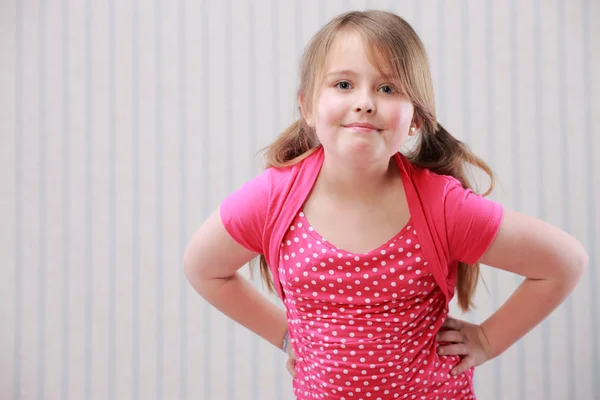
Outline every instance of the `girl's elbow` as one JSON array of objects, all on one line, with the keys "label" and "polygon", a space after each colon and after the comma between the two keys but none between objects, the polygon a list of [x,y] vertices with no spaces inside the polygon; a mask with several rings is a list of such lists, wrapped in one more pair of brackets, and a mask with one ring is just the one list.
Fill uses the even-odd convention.
[{"label": "girl's elbow", "polygon": [[184,274],[189,281],[193,280],[198,274],[198,253],[195,246],[191,242],[186,248],[184,252],[182,261]]},{"label": "girl's elbow", "polygon": [[569,261],[564,268],[564,273],[561,279],[574,287],[580,280],[584,274],[589,261],[589,257],[587,252],[583,246],[577,241],[574,241],[573,251]]},{"label": "girl's elbow", "polygon": [[575,270],[576,269],[578,275],[578,279],[582,277],[588,265],[589,261],[589,256],[587,252],[584,247],[580,244],[578,242],[578,246],[577,259]]}]

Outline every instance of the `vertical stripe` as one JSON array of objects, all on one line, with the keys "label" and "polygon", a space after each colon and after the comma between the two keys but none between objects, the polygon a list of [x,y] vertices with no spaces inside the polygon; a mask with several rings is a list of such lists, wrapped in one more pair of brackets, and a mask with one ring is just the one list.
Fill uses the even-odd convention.
[{"label": "vertical stripe", "polygon": [[[542,54],[541,4],[540,6],[540,0],[534,0],[534,21],[533,25],[534,29],[534,82],[535,100],[534,104],[535,112],[535,120],[539,124],[536,137],[537,147],[542,150],[537,154],[537,176],[538,184],[537,203],[539,218],[545,221],[547,216],[544,189],[545,174],[544,151],[544,145],[545,141],[543,121],[544,96],[542,80],[543,75]],[[551,360],[551,353],[549,341],[549,320],[544,320],[541,325],[542,347],[542,380],[543,384],[542,393],[544,399],[549,399],[551,395],[551,376],[550,372]]]},{"label": "vertical stripe", "polygon": [[22,1],[16,0],[16,24],[15,47],[16,51],[15,64],[15,160],[15,224],[15,261],[14,322],[13,372],[13,400],[21,400],[21,373],[22,339],[23,291],[22,275],[23,263],[23,136],[24,132],[23,125],[23,17]]},{"label": "vertical stripe", "polygon": [[[279,8],[277,0],[271,0],[271,35],[272,39],[271,46],[272,54],[271,54],[273,73],[273,87],[273,117],[272,121],[273,125],[273,132],[279,132],[280,128],[280,97],[279,93],[280,83],[280,73],[278,60],[280,59],[279,46],[278,24],[279,16]],[[280,399],[284,398],[283,391],[283,387],[282,383],[284,378],[283,373],[283,368],[281,368],[281,351],[277,348],[273,348],[275,370],[276,398]]]},{"label": "vertical stripe", "polygon": [[140,139],[140,86],[139,77],[140,67],[139,44],[139,9],[138,0],[133,0],[132,9],[132,248],[132,355],[132,399],[136,400],[140,398],[140,305],[140,283],[141,273],[140,258],[141,254],[140,245],[140,157],[139,153]]},{"label": "vertical stripe", "polygon": [[445,41],[444,39],[446,34],[445,23],[445,19],[444,0],[438,0],[437,20],[438,24],[437,28],[438,38],[438,80],[437,84],[438,94],[438,102],[437,120],[443,124],[446,124],[446,106],[445,101],[446,97],[445,76]]},{"label": "vertical stripe", "polygon": [[163,142],[162,133],[163,127],[162,100],[163,96],[162,91],[162,59],[161,42],[162,26],[161,21],[162,15],[161,0],[155,0],[155,39],[155,143],[155,168],[156,190],[155,194],[156,204],[156,246],[156,366],[156,399],[161,400],[163,396],[164,336],[164,294],[163,283],[164,279],[163,222]]},{"label": "vertical stripe", "polygon": [[[233,25],[233,9],[232,0],[225,2],[224,23],[224,48],[225,58],[224,62],[225,72],[225,80],[224,84],[226,93],[232,93],[232,82],[233,78],[232,69],[232,63],[233,41],[232,37]],[[227,376],[228,394],[229,399],[234,400],[236,397],[236,371],[235,367],[236,363],[236,342],[235,334],[236,324],[231,318],[227,318],[227,368],[228,372]],[[225,115],[225,152],[233,151],[233,141],[232,134],[233,130],[232,121],[233,109],[231,96],[226,96]],[[225,166],[225,180],[228,193],[233,191],[233,164],[229,159]]]},{"label": "vertical stripe", "polygon": [[318,13],[319,29],[326,23],[325,18],[326,20],[326,15],[325,2],[323,1],[318,3],[319,5]]},{"label": "vertical stripe", "polygon": [[62,128],[63,136],[63,149],[62,153],[63,167],[62,221],[62,312],[62,339],[61,346],[62,350],[61,371],[61,399],[68,400],[69,368],[69,344],[70,340],[69,329],[69,288],[70,234],[70,208],[71,204],[70,193],[70,102],[69,55],[69,24],[68,1],[63,0],[63,31],[62,33],[63,57],[62,61],[63,73],[62,79],[63,83],[63,124]]},{"label": "vertical stripe", "polygon": [[[470,79],[471,75],[470,58],[470,49],[469,40],[470,36],[469,25],[469,11],[468,0],[462,0],[462,12],[461,16],[462,36],[462,58],[463,62],[462,75],[463,108],[462,112],[464,139],[465,143],[470,144],[471,138],[471,112]],[[471,316],[472,313],[468,314]]]},{"label": "vertical stripe", "polygon": [[[208,0],[202,0],[201,7],[201,22],[202,52],[201,59],[203,60],[202,69],[201,89],[202,93],[201,111],[202,117],[201,121],[204,126],[210,127],[209,99],[210,97],[210,74],[209,19],[210,13]],[[203,323],[204,329],[203,333],[204,337],[204,399],[209,400],[212,396],[212,377],[210,365],[212,365],[211,354],[210,355],[211,347],[211,305],[205,300],[203,313],[204,317]],[[211,203],[209,195],[210,191],[210,136],[206,131],[203,135],[202,152],[202,161],[201,170],[203,174],[203,183],[204,203],[203,202],[204,219],[210,215],[211,207]]]},{"label": "vertical stripe", "polygon": [[[597,239],[596,210],[595,185],[596,179],[594,167],[594,133],[592,107],[592,86],[590,28],[591,13],[589,0],[583,0],[581,25],[582,29],[583,54],[584,104],[584,130],[585,134],[586,174],[587,189],[588,239],[589,266],[588,270],[589,278],[590,308],[590,345],[592,365],[591,366],[591,377],[600,377],[600,370],[599,325],[599,318],[597,286],[597,278],[596,249]],[[600,379],[595,378],[592,382],[593,386],[592,398],[600,398]]]},{"label": "vertical stripe", "polygon": [[[492,0],[487,0],[485,9],[486,31],[485,35],[486,39],[486,69],[487,91],[487,114],[488,122],[486,128],[488,135],[488,157],[490,161],[490,165],[493,169],[496,165],[495,154],[495,144],[494,139],[495,131],[494,127],[495,121],[495,105],[494,98],[495,94],[494,75],[494,60],[493,21],[493,5]],[[494,395],[495,400],[499,400],[503,398],[502,393],[501,359],[497,357],[494,361]],[[493,310],[499,309],[499,274],[497,269],[492,268],[491,274],[492,298]]]},{"label": "vertical stripe", "polygon": [[92,0],[86,0],[86,7],[86,88],[85,92],[86,100],[86,150],[86,198],[85,237],[86,253],[85,264],[86,268],[85,275],[85,349],[84,347],[85,361],[84,398],[88,400],[92,398],[93,361],[92,358],[92,331],[93,317],[92,313],[93,289],[92,283],[93,275],[93,252],[92,248],[93,244],[92,236],[93,228],[93,200],[92,181],[93,177],[92,166],[92,158],[93,154],[92,147],[93,143],[92,112],[92,34]]},{"label": "vertical stripe", "polygon": [[[179,104],[179,123],[180,145],[179,153],[180,169],[179,173],[180,185],[180,243],[181,255],[184,252],[187,244],[187,221],[188,217],[187,200],[187,133],[186,68],[186,7],[185,0],[179,0],[178,5],[178,43]],[[180,288],[180,387],[179,391],[181,400],[187,400],[188,396],[188,351],[187,332],[188,332],[187,319],[188,310],[187,303],[187,296],[188,282],[183,269],[181,269]]]},{"label": "vertical stripe", "polygon": [[[511,94],[511,132],[512,174],[513,208],[518,211],[521,211],[521,185],[520,178],[521,174],[520,155],[520,115],[518,61],[517,5],[515,0],[510,0],[509,6],[510,10],[510,34],[509,32],[510,58]],[[517,370],[519,398],[525,400],[526,396],[526,392],[525,379],[526,375],[525,362],[525,349],[524,340],[522,339],[517,342]],[[523,279],[519,276],[515,275],[515,284],[519,285]]]},{"label": "vertical stripe", "polygon": [[[256,68],[255,7],[254,9],[255,0],[248,0],[248,57],[249,81],[248,115],[249,119],[248,126],[250,137],[251,150],[255,152],[258,147],[257,120],[256,115]],[[260,356],[259,352],[261,343],[261,338],[257,335],[252,335],[252,396],[253,400],[259,400],[261,397],[259,386],[260,372]],[[296,9],[295,18],[297,27],[301,19],[301,11],[297,0],[295,2]],[[250,173],[249,180],[254,174],[255,169],[253,157],[251,158],[251,164],[248,170]]]},{"label": "vertical stripe", "polygon": [[413,3],[414,11],[414,20],[413,27],[415,31],[419,34],[420,34],[421,26],[421,0],[414,0],[414,5]]},{"label": "vertical stripe", "polygon": [[108,273],[108,298],[108,317],[108,398],[116,398],[116,370],[117,366],[116,359],[116,92],[116,76],[115,53],[116,40],[115,35],[115,0],[109,0],[109,7],[109,118],[109,157],[108,161],[109,177],[109,208],[108,212],[109,216],[108,220],[109,224],[108,253],[109,258]]},{"label": "vertical stripe", "polygon": [[303,19],[302,16],[303,10],[301,0],[294,0],[295,10],[294,14],[295,24],[295,30],[296,52],[296,57],[299,58],[303,53],[304,44],[302,24]]},{"label": "vertical stripe", "polygon": [[[568,183],[569,181],[569,163],[570,163],[567,138],[569,114],[568,113],[568,96],[566,62],[566,42],[565,17],[566,9],[564,0],[560,0],[557,7],[558,21],[557,39],[558,49],[558,63],[559,105],[559,109],[562,114],[559,122],[561,150],[561,156],[563,167],[562,182],[562,192],[564,201],[562,211],[562,217],[563,227],[567,232],[571,231],[570,215],[569,211],[570,207],[570,200]],[[573,329],[566,329],[567,361],[568,392],[571,399],[575,398],[575,379],[574,340]],[[567,320],[567,326],[574,327],[573,306],[572,296],[569,296],[565,303],[565,309]]]},{"label": "vertical stripe", "polygon": [[39,152],[38,175],[39,183],[38,206],[39,234],[38,253],[38,334],[37,399],[42,400],[44,397],[44,390],[45,380],[44,371],[46,355],[44,341],[46,325],[46,267],[46,186],[46,129],[46,51],[45,47],[46,29],[45,0],[39,0],[38,42],[39,58],[38,62],[39,82],[38,112],[39,124]]}]

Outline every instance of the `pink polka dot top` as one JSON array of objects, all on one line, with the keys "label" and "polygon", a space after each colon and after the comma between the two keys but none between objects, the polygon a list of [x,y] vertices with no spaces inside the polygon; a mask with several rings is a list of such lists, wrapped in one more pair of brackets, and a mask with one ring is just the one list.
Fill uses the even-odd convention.
[{"label": "pink polka dot top", "polygon": [[296,376],[293,381],[294,394],[298,400],[319,399],[432,399],[475,399],[472,389],[473,369],[455,377],[449,375],[450,370],[461,361],[458,356],[441,356],[437,354],[436,334],[448,313],[444,296],[436,283],[419,244],[418,234],[410,221],[397,235],[373,251],[363,254],[351,253],[335,247],[312,228],[303,213],[299,212],[294,219],[281,244],[279,278],[283,288],[285,305],[287,310],[292,347],[297,357]]}]

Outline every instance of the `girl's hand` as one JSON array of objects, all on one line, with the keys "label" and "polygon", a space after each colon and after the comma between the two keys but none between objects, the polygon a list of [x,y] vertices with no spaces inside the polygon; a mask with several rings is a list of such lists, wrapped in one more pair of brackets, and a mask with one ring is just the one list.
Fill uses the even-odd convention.
[{"label": "girl's hand", "polygon": [[480,365],[490,359],[490,346],[485,334],[480,325],[473,324],[460,320],[448,317],[444,322],[436,337],[439,342],[448,342],[451,344],[440,344],[438,347],[438,354],[446,356],[451,355],[459,355],[462,362],[451,370],[451,375],[457,375],[462,373],[473,367]]},{"label": "girl's hand", "polygon": [[295,368],[296,362],[296,357],[293,351],[291,344],[291,342],[288,342],[287,349],[288,359],[286,364],[286,368],[293,378],[297,377],[296,376],[296,372]]}]

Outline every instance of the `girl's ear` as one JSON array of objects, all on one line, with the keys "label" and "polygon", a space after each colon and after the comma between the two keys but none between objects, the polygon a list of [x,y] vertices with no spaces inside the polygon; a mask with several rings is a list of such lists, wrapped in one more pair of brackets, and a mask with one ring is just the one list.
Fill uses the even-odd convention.
[{"label": "girl's ear", "polygon": [[312,113],[309,112],[306,107],[304,103],[305,98],[303,93],[300,93],[298,97],[299,106],[302,117],[305,121],[312,121]]},{"label": "girl's ear", "polygon": [[423,126],[423,122],[420,116],[415,112],[413,118],[411,125],[411,133],[414,126],[415,130],[415,133],[419,131],[422,127]]}]

